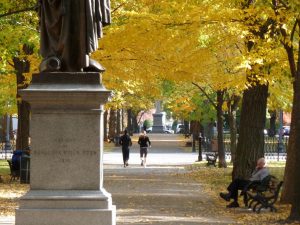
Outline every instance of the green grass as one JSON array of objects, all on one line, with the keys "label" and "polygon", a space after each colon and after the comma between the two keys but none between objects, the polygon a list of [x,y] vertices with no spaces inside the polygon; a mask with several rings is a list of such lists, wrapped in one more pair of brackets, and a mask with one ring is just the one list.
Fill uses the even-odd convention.
[{"label": "green grass", "polygon": [[7,160],[1,159],[0,162],[0,175],[6,175],[10,174],[10,171],[9,166],[7,162]]},{"label": "green grass", "polygon": [[269,162],[267,165],[268,168],[270,172],[270,174],[276,177],[280,180],[283,180],[285,167],[285,162],[279,162],[275,161],[273,162]]}]

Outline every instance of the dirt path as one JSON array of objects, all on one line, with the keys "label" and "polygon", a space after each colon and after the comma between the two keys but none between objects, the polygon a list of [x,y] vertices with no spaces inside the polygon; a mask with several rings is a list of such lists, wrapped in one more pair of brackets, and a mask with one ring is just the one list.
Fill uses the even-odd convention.
[{"label": "dirt path", "polygon": [[120,225],[134,224],[139,225],[153,224],[158,225],[195,225],[206,224],[210,225],[215,224],[233,224],[236,222],[232,219],[218,214],[218,209],[211,198],[203,192],[200,184],[195,182],[182,174],[186,172],[183,166],[156,166],[144,168],[137,165],[126,168],[122,168],[118,165],[105,165],[105,175],[104,186],[108,192],[112,193],[113,202],[117,207],[117,224]]}]

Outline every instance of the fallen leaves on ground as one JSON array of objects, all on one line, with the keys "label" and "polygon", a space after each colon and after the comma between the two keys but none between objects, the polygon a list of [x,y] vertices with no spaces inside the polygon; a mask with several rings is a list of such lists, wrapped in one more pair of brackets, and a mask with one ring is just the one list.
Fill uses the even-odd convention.
[{"label": "fallen leaves on ground", "polygon": [[[214,201],[215,205],[221,206],[221,213],[229,217],[236,218],[239,223],[244,224],[262,225],[267,224],[284,224],[295,225],[300,224],[300,222],[289,222],[287,219],[289,215],[291,209],[290,205],[280,203],[279,200],[275,203],[275,207],[279,210],[276,212],[270,212],[269,210],[263,211],[259,214],[252,211],[244,207],[232,209],[225,208],[228,202],[224,202],[224,200],[219,197],[219,192],[226,192],[226,189],[231,180],[232,167],[223,168],[211,167],[206,166],[204,163],[200,163],[189,167],[188,168],[190,172],[179,176],[187,176],[192,179],[197,180],[203,186],[204,190]],[[242,199],[239,199],[240,206],[243,206]]]},{"label": "fallen leaves on ground", "polygon": [[17,207],[19,198],[26,193],[29,189],[29,185],[25,184],[20,184],[19,181],[14,181],[10,182],[9,180],[9,176],[7,175],[6,174],[3,178],[4,182],[0,184],[0,216],[11,216],[15,215],[15,210]]}]

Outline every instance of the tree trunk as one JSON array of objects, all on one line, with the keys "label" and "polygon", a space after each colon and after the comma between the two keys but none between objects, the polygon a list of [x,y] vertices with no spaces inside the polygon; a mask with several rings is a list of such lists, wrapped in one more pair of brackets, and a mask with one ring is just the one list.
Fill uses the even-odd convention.
[{"label": "tree trunk", "polygon": [[14,117],[10,116],[10,127],[9,132],[10,140],[14,140],[14,136],[13,123],[13,118]]},{"label": "tree trunk", "polygon": [[189,134],[190,132],[189,121],[185,120],[184,121],[184,131],[182,131],[186,134]]},{"label": "tree trunk", "polygon": [[109,137],[111,140],[115,140],[114,139],[116,135],[116,111],[114,109],[110,109],[109,124]]},{"label": "tree trunk", "polygon": [[137,113],[136,113],[132,111],[132,116],[131,121],[132,119],[132,125],[133,131],[134,133],[138,133],[139,131],[139,126],[137,122]]},{"label": "tree trunk", "polygon": [[231,100],[227,102],[228,110],[228,117],[230,129],[230,143],[231,159],[232,164],[235,160],[237,143],[237,135],[236,116],[236,111],[238,107],[241,97],[236,95],[232,95]]},{"label": "tree trunk", "polygon": [[274,137],[276,133],[276,110],[271,111],[269,112],[270,114],[270,129],[268,131],[268,136],[270,137]]},{"label": "tree trunk", "polygon": [[29,133],[30,113],[30,106],[28,102],[22,101],[18,103],[18,125],[17,136],[16,149],[23,150],[29,147]]},{"label": "tree trunk", "polygon": [[104,126],[103,131],[104,129],[103,133],[104,131],[103,137],[104,135],[104,141],[108,141],[108,135],[107,128],[108,116],[108,112],[106,109],[104,113],[103,120],[104,125],[103,128]]},{"label": "tree trunk", "polygon": [[125,124],[124,115],[125,110],[123,109],[121,109],[121,125],[123,130],[127,129]]},{"label": "tree trunk", "polygon": [[300,162],[299,164],[300,156],[300,150],[299,152],[300,146],[300,70],[299,70],[295,79],[294,84],[294,93],[292,114],[291,121],[291,129],[287,155],[287,161],[285,171],[284,183],[285,185],[284,192],[282,198],[284,198],[287,202],[292,203],[292,208],[290,214],[289,219],[294,220],[300,221],[300,193],[299,189],[300,185],[300,178],[299,180],[300,172]]},{"label": "tree trunk", "polygon": [[212,150],[212,139],[215,138],[214,135],[215,121],[212,119],[211,119],[207,126],[207,130],[206,134],[207,132],[206,137],[208,138],[209,142],[208,147],[208,151],[211,152]]},{"label": "tree trunk", "polygon": [[257,159],[264,156],[264,135],[263,131],[265,126],[266,115],[266,111],[268,92],[268,86],[259,84],[257,84],[244,91],[243,98],[241,113],[239,135],[236,154],[236,159],[234,162],[234,166],[232,176],[232,178],[239,178],[246,179],[250,177],[251,173],[255,167]]},{"label": "tree trunk", "polygon": [[224,91],[217,91],[217,122],[218,140],[218,159],[219,157],[218,166],[220,168],[226,168],[227,166],[225,158],[225,152],[223,138],[223,112],[222,108],[224,100],[223,98],[224,96]]},{"label": "tree trunk", "polygon": [[236,153],[237,141],[237,135],[236,118],[236,111],[231,111],[228,113],[228,117],[230,129],[230,144],[231,160],[232,164],[235,160]]},{"label": "tree trunk", "polygon": [[[290,134],[287,152],[287,157],[284,178],[284,182],[283,189],[281,197],[281,202],[288,203],[292,203],[292,209],[290,215],[290,219],[296,220],[300,220],[300,197],[299,186],[300,178],[299,180],[300,172],[299,164],[300,156],[300,99],[300,60],[299,56],[296,62],[293,46],[285,45],[284,46],[288,56],[290,69],[291,73],[294,78],[293,88],[294,90],[293,102],[293,106],[291,118],[291,125]],[[297,51],[298,55],[300,55],[300,46]],[[298,30],[300,30],[300,22],[298,21],[298,25]]]},{"label": "tree trunk", "polygon": [[196,144],[199,140],[200,130],[200,122],[198,121],[193,120],[192,122],[191,120],[190,127],[190,131],[192,134],[192,152],[196,152]]},{"label": "tree trunk", "polygon": [[3,116],[0,116],[1,125],[0,130],[0,136],[1,142],[4,142],[5,140],[5,116],[1,115]]},{"label": "tree trunk", "polygon": [[116,111],[117,115],[116,122],[116,130],[118,137],[120,135],[122,127],[121,129],[121,114],[120,109],[117,109],[117,113]]},{"label": "tree trunk", "polygon": [[7,136],[7,114],[5,114],[2,118],[2,142],[3,146],[2,144],[2,148],[3,150],[5,145],[3,144],[6,142]]},{"label": "tree trunk", "polygon": [[133,132],[132,121],[132,111],[133,110],[129,109],[127,111],[127,124],[128,134],[132,136]]},{"label": "tree trunk", "polygon": [[[16,149],[23,150],[29,147],[29,139],[30,109],[30,105],[26,101],[20,100],[17,102],[18,112],[18,128],[17,132]],[[21,99],[21,96],[19,94],[19,90],[27,88],[26,79],[23,74],[29,72],[30,70],[30,63],[27,59],[14,57],[13,59],[14,65],[15,71],[16,69],[17,85],[17,99]],[[23,45],[23,49],[26,54],[29,55],[33,54],[33,48],[26,45]]]}]

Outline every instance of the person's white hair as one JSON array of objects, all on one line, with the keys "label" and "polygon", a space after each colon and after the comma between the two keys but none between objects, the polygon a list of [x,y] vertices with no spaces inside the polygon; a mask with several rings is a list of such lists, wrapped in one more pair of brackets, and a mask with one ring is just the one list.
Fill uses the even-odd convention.
[{"label": "person's white hair", "polygon": [[265,158],[261,157],[263,158],[259,158],[257,161],[257,164],[261,164],[260,163],[264,165],[265,166],[266,165],[266,161]]}]

